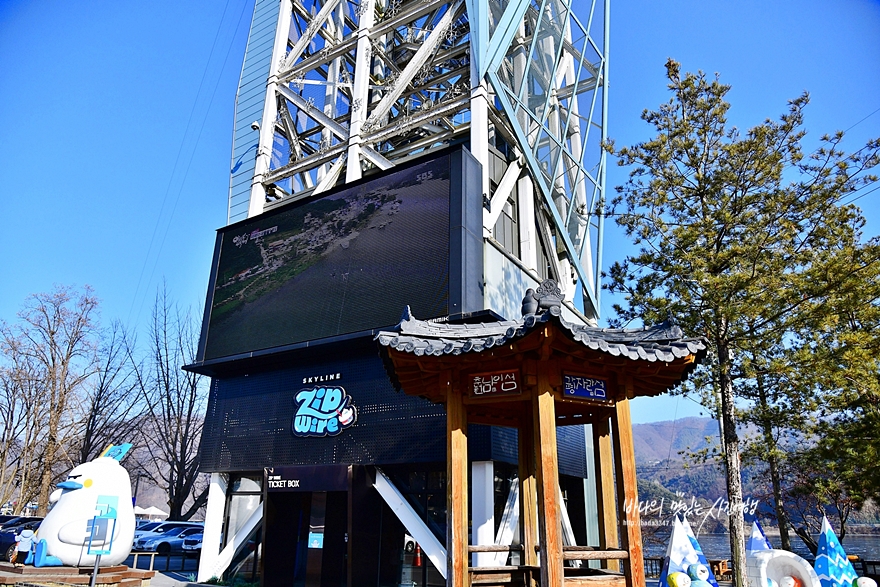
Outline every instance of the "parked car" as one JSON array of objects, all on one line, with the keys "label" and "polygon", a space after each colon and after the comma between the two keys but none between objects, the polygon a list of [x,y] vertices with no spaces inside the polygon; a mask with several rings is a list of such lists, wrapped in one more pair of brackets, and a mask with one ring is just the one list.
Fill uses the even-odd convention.
[{"label": "parked car", "polygon": [[41,523],[42,518],[34,518],[23,521],[16,525],[7,525],[0,533],[0,553],[3,553],[3,559],[12,562],[15,556],[16,540],[16,536],[23,530],[28,529],[36,531]]},{"label": "parked car", "polygon": [[134,536],[135,540],[136,539],[147,533],[153,532],[152,531],[164,522],[157,521],[147,521],[145,524],[136,525],[136,530]]},{"label": "parked car", "polygon": [[0,523],[0,531],[6,531],[11,528],[28,522],[37,521],[41,521],[43,517],[27,516],[14,516],[9,519]]},{"label": "parked car", "polygon": [[147,524],[136,530],[134,537],[134,541],[149,534],[161,534],[171,529],[182,527],[189,527],[196,526],[200,527],[204,524],[200,522],[172,521],[174,522],[152,522]]},{"label": "parked car", "polygon": [[156,552],[163,555],[169,554],[173,552],[182,552],[182,548],[185,537],[195,534],[201,533],[203,530],[201,526],[191,525],[172,528],[160,533],[145,535],[135,540],[133,551]]},{"label": "parked car", "polygon": [[15,533],[0,532],[0,550],[3,554],[3,560],[11,562],[14,562],[16,546]]},{"label": "parked car", "polygon": [[191,558],[196,558],[200,557],[203,538],[203,532],[200,532],[186,536],[183,542],[182,549],[186,557]]}]

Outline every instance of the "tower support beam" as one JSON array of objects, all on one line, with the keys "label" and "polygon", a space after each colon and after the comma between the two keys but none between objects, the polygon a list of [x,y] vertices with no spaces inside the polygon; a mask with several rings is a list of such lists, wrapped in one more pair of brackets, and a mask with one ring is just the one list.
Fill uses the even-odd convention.
[{"label": "tower support beam", "polygon": [[[369,170],[386,170],[411,159],[462,141],[482,165],[481,194],[487,205],[483,236],[493,237],[500,216],[496,203],[511,201],[510,211],[523,210],[525,222],[505,220],[505,248],[514,265],[527,268],[528,279],[555,278],[568,301],[592,324],[598,319],[606,158],[600,146],[607,137],[608,0],[589,0],[586,26],[574,15],[573,0],[561,0],[552,5],[539,0],[510,0],[501,14],[490,14],[490,5],[483,0],[279,0],[270,57],[266,58],[265,96],[259,116],[259,141],[249,186],[247,216],[263,212],[269,195],[273,206],[360,179]],[[261,17],[255,18],[248,52],[270,51],[265,41],[267,0],[256,0]],[[242,172],[231,181],[230,222],[242,219]],[[240,117],[253,110],[253,67],[242,77]],[[504,168],[513,174],[513,162],[523,167],[518,177],[502,176]],[[253,140],[240,132],[235,141]]]}]

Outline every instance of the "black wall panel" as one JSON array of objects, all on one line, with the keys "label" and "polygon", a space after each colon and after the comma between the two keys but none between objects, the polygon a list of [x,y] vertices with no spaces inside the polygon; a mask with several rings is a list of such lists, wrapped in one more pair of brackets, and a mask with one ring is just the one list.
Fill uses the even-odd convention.
[{"label": "black wall panel", "polygon": [[[558,468],[560,474],[586,478],[585,447],[584,427],[580,426],[565,426],[557,428],[557,440]],[[510,428],[492,427],[490,440],[491,452],[491,459],[516,465],[518,456],[517,430]]]},{"label": "black wall panel", "polygon": [[[445,412],[442,406],[395,391],[386,374],[375,343],[369,338],[308,349],[288,359],[286,367],[213,380],[202,442],[202,471],[255,471],[267,466],[311,464],[382,464],[445,461]],[[301,438],[291,433],[292,420],[297,408],[295,397],[300,390],[322,384],[308,379],[332,376],[332,384],[345,388],[357,411],[357,423],[335,436]]]},{"label": "black wall panel", "polygon": [[[367,338],[306,349],[287,358],[285,365],[269,370],[213,380],[202,441],[202,472],[253,471],[269,466],[317,464],[400,464],[426,462],[445,462],[445,407],[395,391],[387,376],[376,343]],[[316,379],[332,377],[327,385],[344,387],[357,411],[357,423],[335,436],[302,438],[292,435],[292,421],[297,408],[295,397],[300,390],[323,384]],[[469,451],[471,460],[494,460],[517,463],[517,433],[514,429],[471,425],[469,429]],[[560,474],[585,477],[585,449],[583,428],[579,426],[559,427],[557,435]]]}]

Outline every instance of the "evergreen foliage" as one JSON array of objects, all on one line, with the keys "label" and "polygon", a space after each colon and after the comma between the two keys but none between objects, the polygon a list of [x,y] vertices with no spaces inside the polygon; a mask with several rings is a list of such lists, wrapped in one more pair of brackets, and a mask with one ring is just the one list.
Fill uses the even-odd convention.
[{"label": "evergreen foliage", "polygon": [[[876,248],[861,245],[862,218],[857,207],[844,203],[844,198],[875,178],[868,173],[878,162],[879,140],[850,155],[841,150],[842,133],[824,137],[814,153],[804,154],[803,112],[809,101],[806,93],[793,100],[778,121],[767,120],[744,133],[728,125],[727,86],[701,73],[681,73],[679,64],[670,59],[666,66],[671,99],[654,111],[645,111],[642,117],[656,133],[653,139],[617,150],[609,143],[608,149],[619,156],[619,164],[632,167],[627,183],[619,188],[611,212],[639,248],[638,253],[610,266],[608,289],[625,296],[626,303],[616,305],[616,325],[640,319],[649,324],[672,316],[689,333],[704,336],[712,346],[712,359],[695,380],[705,384],[707,402],[717,408],[722,430],[722,450],[731,507],[729,521],[734,571],[738,586],[745,580],[745,535],[742,511],[741,442],[737,427],[742,400],[755,399],[762,386],[775,385],[773,365],[784,364],[789,343],[821,322],[829,313],[829,302],[858,283],[877,262]],[[793,397],[772,392],[762,408],[768,417],[791,409]]]}]

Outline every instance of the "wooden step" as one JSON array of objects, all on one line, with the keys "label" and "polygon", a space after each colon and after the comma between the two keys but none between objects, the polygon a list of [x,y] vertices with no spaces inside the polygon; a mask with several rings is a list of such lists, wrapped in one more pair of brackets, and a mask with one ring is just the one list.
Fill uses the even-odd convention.
[{"label": "wooden step", "polygon": [[37,568],[32,566],[16,567],[11,563],[4,561],[0,563],[0,572],[7,573],[12,573],[20,575],[43,575],[47,574],[60,575],[79,575],[80,569],[73,567],[47,567]]},{"label": "wooden step", "polygon": [[[129,567],[125,565],[114,565],[116,566],[104,567],[99,567],[98,574],[126,572],[129,568]],[[80,573],[89,574],[90,576],[94,567],[80,567],[79,569]]]},{"label": "wooden step", "polygon": [[126,571],[119,573],[122,577],[127,578],[134,578],[140,580],[150,579],[156,575],[156,571],[151,571],[145,570],[128,568]]},{"label": "wooden step", "polygon": [[88,585],[90,582],[90,576],[80,575],[60,574],[56,575],[46,574],[31,574],[23,576],[9,575],[0,575],[0,584],[5,585],[13,585],[21,583],[26,583],[30,585],[39,585],[49,583],[59,583],[81,585]]},{"label": "wooden step", "polygon": [[[10,563],[0,563],[0,585],[11,585],[25,583],[32,585],[44,585],[48,587],[57,587],[61,585],[90,585],[93,568],[59,567],[47,567],[37,568],[32,566],[16,567]],[[125,565],[117,565],[100,568],[96,580],[96,587],[149,587],[150,579],[156,575],[155,571],[150,571],[130,568]]]},{"label": "wooden step", "polygon": [[535,576],[535,573],[539,572],[539,567],[522,565],[522,566],[478,567],[469,567],[470,584],[483,586],[487,587],[511,585],[516,586],[526,584],[528,575]]},{"label": "wooden step", "polygon": [[566,587],[582,586],[597,587],[625,587],[626,583],[624,575],[620,573],[606,570],[586,568],[572,568],[566,567],[564,580],[563,582]]}]

